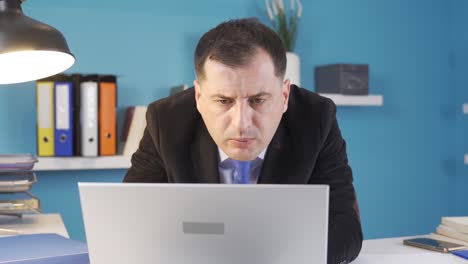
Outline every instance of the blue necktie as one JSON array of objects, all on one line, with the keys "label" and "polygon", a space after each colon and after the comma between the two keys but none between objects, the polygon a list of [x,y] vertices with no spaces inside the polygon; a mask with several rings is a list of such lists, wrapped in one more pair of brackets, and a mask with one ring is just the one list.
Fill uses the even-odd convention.
[{"label": "blue necktie", "polygon": [[249,161],[240,161],[231,159],[234,167],[235,172],[233,176],[233,181],[231,181],[235,184],[246,184],[250,183],[250,168],[251,162]]}]

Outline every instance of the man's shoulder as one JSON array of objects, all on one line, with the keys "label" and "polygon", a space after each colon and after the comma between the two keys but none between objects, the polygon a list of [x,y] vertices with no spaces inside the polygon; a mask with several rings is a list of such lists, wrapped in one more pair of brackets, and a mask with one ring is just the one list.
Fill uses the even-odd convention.
[{"label": "man's shoulder", "polygon": [[307,89],[301,88],[295,85],[291,85],[290,97],[289,98],[288,111],[291,116],[304,118],[306,119],[322,117],[329,117],[335,114],[336,108],[334,102],[330,99],[326,97],[320,95]]},{"label": "man's shoulder", "polygon": [[154,111],[159,110],[157,111],[162,111],[177,112],[185,110],[193,110],[195,107],[196,109],[194,90],[192,87],[183,91],[168,97],[157,100],[151,103],[148,108]]},{"label": "man's shoulder", "polygon": [[195,97],[193,87],[168,97],[160,99],[151,103],[148,107],[147,118],[148,122],[153,122],[165,127],[169,129],[184,129],[191,125],[200,118],[200,116],[196,108]]}]

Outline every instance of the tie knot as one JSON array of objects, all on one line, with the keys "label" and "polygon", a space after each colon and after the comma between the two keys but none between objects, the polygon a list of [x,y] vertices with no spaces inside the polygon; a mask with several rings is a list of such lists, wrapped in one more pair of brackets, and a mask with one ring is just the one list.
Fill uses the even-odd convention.
[{"label": "tie knot", "polygon": [[251,161],[242,161],[231,159],[232,161],[233,166],[236,168],[241,168],[250,167],[250,165]]},{"label": "tie knot", "polygon": [[234,168],[235,172],[233,178],[233,183],[237,183],[246,184],[250,182],[250,171],[251,161],[242,161],[231,159],[232,160],[232,164]]}]

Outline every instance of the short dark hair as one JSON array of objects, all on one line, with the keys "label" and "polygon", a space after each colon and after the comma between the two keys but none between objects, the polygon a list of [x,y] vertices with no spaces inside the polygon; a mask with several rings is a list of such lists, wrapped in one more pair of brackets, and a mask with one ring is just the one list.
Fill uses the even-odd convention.
[{"label": "short dark hair", "polygon": [[195,52],[194,61],[197,77],[202,80],[205,76],[204,65],[207,59],[218,61],[223,64],[232,67],[238,67],[247,65],[251,60],[253,55],[257,52],[259,48],[267,52],[271,58],[274,66],[276,76],[283,78],[285,73],[286,65],[286,53],[282,42],[278,35],[271,29],[254,18],[229,20],[220,24],[203,35],[197,45]]}]

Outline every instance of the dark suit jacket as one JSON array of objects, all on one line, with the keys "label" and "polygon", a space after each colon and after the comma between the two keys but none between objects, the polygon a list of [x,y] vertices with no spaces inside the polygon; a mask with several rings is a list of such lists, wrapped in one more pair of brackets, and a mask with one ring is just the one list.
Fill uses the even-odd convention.
[{"label": "dark suit jacket", "polygon": [[[259,184],[325,184],[330,185],[328,258],[328,263],[346,263],[356,258],[360,251],[362,242],[362,233],[351,169],[348,165],[345,142],[342,137],[336,119],[336,107],[331,100],[291,84],[288,110],[283,115],[281,122],[268,148],[258,181]],[[149,105],[147,113],[147,126],[138,149],[132,157],[132,165],[124,178],[124,182],[213,183],[219,183],[218,162],[219,158],[217,148],[196,108],[193,88],[156,102]]]}]

